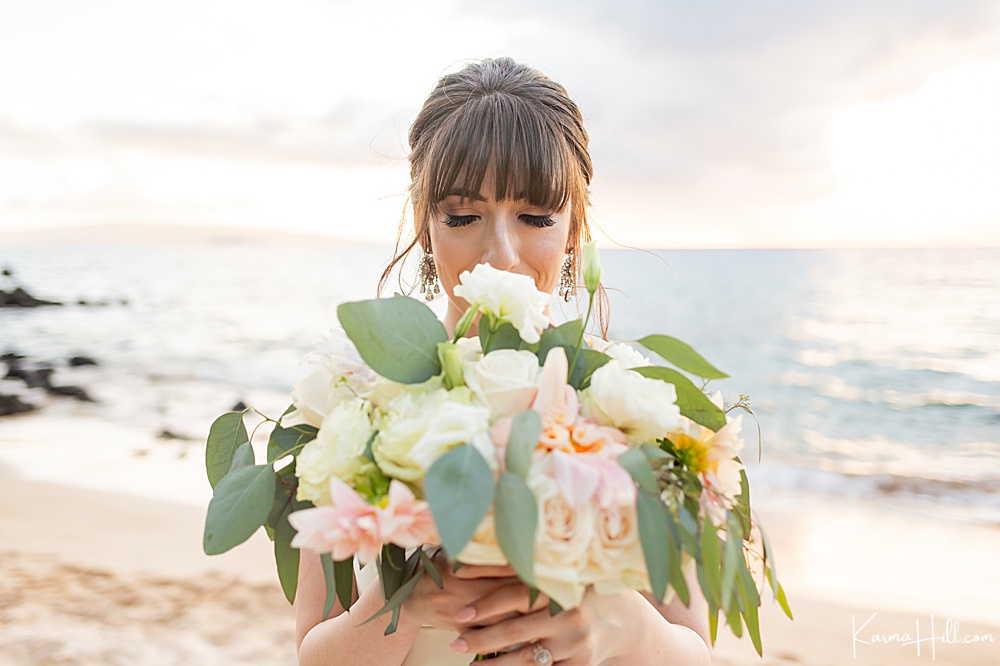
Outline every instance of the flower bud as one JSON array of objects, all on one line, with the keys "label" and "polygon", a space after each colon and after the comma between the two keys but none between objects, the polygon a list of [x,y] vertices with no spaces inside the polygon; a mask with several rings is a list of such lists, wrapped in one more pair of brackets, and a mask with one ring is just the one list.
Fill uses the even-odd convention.
[{"label": "flower bud", "polygon": [[586,287],[590,294],[594,294],[597,290],[602,271],[595,240],[583,245],[582,251],[583,259],[583,274]]},{"label": "flower bud", "polygon": [[442,342],[437,345],[438,356],[442,366],[443,370],[445,385],[448,389],[465,385],[464,377],[465,355],[462,349],[454,342]]}]

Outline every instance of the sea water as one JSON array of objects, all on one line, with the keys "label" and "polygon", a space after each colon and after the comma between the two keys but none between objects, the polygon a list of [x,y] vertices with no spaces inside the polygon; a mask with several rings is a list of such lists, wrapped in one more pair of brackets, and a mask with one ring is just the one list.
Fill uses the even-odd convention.
[{"label": "sea water", "polygon": [[[624,340],[661,332],[686,341],[731,377],[708,384],[730,403],[747,393],[755,416],[743,415],[746,447],[742,455],[756,493],[793,499],[804,492],[873,500],[908,511],[1000,525],[1000,249],[925,250],[609,250],[602,253],[610,303],[610,336]],[[73,407],[119,425],[203,439],[212,418],[242,400],[276,417],[288,403],[291,386],[303,371],[300,360],[335,322],[338,303],[372,297],[391,247],[330,242],[313,245],[259,244],[0,247],[0,265],[11,269],[17,282],[38,297],[66,302],[64,307],[0,310],[0,353],[11,351],[55,365],[57,383],[82,384],[98,403]],[[66,414],[68,400],[47,398],[34,390],[25,397],[47,405],[31,423]],[[65,360],[78,353],[94,357],[99,367],[67,369]],[[582,303],[556,306],[559,318],[577,317]],[[394,278],[385,293],[402,288]],[[0,393],[17,387],[0,381]]]}]

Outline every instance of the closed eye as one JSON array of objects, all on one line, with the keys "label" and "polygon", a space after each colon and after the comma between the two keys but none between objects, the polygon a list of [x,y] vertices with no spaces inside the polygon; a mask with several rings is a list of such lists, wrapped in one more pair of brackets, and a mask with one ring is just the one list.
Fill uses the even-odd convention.
[{"label": "closed eye", "polygon": [[523,215],[519,218],[529,225],[542,228],[554,226],[555,222],[550,215]]},{"label": "closed eye", "polygon": [[457,228],[466,226],[475,220],[477,216],[471,215],[460,216],[448,215],[444,221],[444,224],[450,228]]}]

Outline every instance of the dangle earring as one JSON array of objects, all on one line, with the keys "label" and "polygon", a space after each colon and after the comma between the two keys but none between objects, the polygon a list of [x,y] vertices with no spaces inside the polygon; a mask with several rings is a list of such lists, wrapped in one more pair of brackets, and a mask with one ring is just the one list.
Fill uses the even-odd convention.
[{"label": "dangle earring", "polygon": [[569,302],[571,295],[575,295],[576,285],[575,271],[574,252],[570,250],[562,266],[560,278],[559,291],[559,295],[565,302]]},{"label": "dangle earring", "polygon": [[432,255],[426,253],[421,256],[418,265],[418,279],[420,286],[420,293],[425,295],[425,300],[429,301],[436,297],[440,292],[440,283],[438,277],[434,260]]}]

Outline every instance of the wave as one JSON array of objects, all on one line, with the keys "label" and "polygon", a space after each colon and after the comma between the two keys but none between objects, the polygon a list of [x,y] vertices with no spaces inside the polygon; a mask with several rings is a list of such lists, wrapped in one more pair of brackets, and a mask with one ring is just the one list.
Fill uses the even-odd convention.
[{"label": "wave", "polygon": [[778,383],[812,389],[820,395],[843,401],[887,405],[896,409],[904,409],[933,406],[948,407],[977,407],[995,409],[1000,415],[1000,396],[986,394],[970,391],[948,390],[936,388],[921,392],[909,393],[892,389],[875,389],[858,387],[850,384],[840,377],[792,371],[781,374],[778,378]]}]

